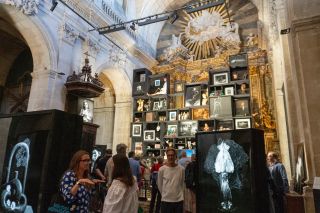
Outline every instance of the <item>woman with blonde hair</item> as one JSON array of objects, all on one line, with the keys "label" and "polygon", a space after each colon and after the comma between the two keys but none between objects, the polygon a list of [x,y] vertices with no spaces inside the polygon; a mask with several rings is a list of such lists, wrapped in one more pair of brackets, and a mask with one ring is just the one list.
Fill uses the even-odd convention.
[{"label": "woman with blonde hair", "polygon": [[95,184],[102,181],[94,179],[91,180],[89,177],[89,166],[91,162],[89,153],[83,150],[78,150],[73,156],[70,162],[68,170],[64,173],[62,179],[60,183],[60,191],[65,201],[68,205],[72,206],[71,210],[78,212],[89,212],[89,205],[91,194],[92,189]]},{"label": "woman with blonde hair", "polygon": [[112,183],[109,189],[106,197],[104,202],[103,213],[138,213],[138,187],[137,182],[134,178],[131,171],[128,158],[123,154],[117,154],[113,156],[114,167],[112,175]]}]

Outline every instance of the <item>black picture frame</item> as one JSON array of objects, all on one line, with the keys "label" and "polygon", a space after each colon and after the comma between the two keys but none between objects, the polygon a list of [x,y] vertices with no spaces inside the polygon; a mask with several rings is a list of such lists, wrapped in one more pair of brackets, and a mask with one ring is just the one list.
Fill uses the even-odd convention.
[{"label": "black picture frame", "polygon": [[144,137],[144,141],[155,141],[155,130],[145,130],[144,132],[144,136],[143,139]]},{"label": "black picture frame", "polygon": [[250,116],[250,102],[249,98],[240,98],[242,99],[238,98],[240,99],[234,99],[235,115],[236,116],[241,116],[239,117],[246,116]]},{"label": "black picture frame", "polygon": [[215,118],[228,117],[232,117],[232,103],[231,96],[220,96],[216,97],[209,97],[210,99],[209,106],[210,112],[209,113],[210,118]]},{"label": "black picture frame", "polygon": [[174,85],[174,91],[175,93],[179,93],[184,91],[184,83],[182,82],[175,82]]},{"label": "black picture frame", "polygon": [[251,128],[251,119],[249,118],[244,118],[242,119],[235,119],[235,129],[247,129]]},{"label": "black picture frame", "polygon": [[201,106],[201,86],[199,85],[195,85],[197,86],[186,86],[185,97],[185,107]]},{"label": "black picture frame", "polygon": [[168,123],[167,128],[166,136],[171,137],[176,137],[178,132],[178,125],[176,124],[169,124]]},{"label": "black picture frame", "polygon": [[169,114],[169,121],[176,121],[177,119],[177,112],[175,111],[170,111]]},{"label": "black picture frame", "polygon": [[213,84],[216,85],[221,85],[229,83],[229,73],[227,72],[223,72],[221,73],[214,73],[213,76]]},{"label": "black picture frame", "polygon": [[198,122],[196,121],[181,121],[179,127],[179,136],[186,136],[191,137],[195,136],[196,133],[198,129]]},{"label": "black picture frame", "polygon": [[142,133],[142,124],[132,124],[132,137],[141,137]]}]

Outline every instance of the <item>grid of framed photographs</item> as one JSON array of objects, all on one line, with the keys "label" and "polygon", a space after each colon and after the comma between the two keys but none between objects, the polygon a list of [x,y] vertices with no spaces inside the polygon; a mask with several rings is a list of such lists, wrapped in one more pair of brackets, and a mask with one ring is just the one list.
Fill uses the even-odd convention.
[{"label": "grid of framed photographs", "polygon": [[[153,75],[144,71],[140,71],[134,74],[134,105],[133,120],[131,132],[132,140],[138,143],[142,142],[143,155],[151,156],[160,154],[163,155],[166,147],[173,147],[177,149],[184,149],[194,147],[188,144],[189,141],[191,145],[197,131],[206,132],[251,128],[250,85],[247,66],[247,59],[245,54],[240,56],[230,57],[229,62],[232,66],[220,68],[219,70],[209,69],[208,82],[199,82],[187,83],[183,80],[179,79],[170,80],[170,75],[163,73]],[[170,88],[170,83],[173,84]]]}]

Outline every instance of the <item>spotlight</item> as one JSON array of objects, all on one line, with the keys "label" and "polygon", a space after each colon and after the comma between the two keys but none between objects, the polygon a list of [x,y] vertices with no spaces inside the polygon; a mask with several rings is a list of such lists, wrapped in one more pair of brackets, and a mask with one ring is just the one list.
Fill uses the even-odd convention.
[{"label": "spotlight", "polygon": [[100,30],[99,29],[99,34],[105,34],[114,32],[123,30],[125,29],[125,25],[121,24],[123,25],[116,26],[112,26],[103,28]]},{"label": "spotlight", "polygon": [[170,17],[170,22],[169,20],[170,24],[174,24],[174,23],[179,17],[178,13],[179,12],[175,11],[174,12]]},{"label": "spotlight", "polygon": [[131,23],[130,27],[134,32],[136,30],[135,23],[133,21],[132,24]]},{"label": "spotlight", "polygon": [[58,1],[56,0],[52,0],[52,5],[50,9],[50,11],[52,11],[53,12],[58,4]]},{"label": "spotlight", "polygon": [[217,0],[219,1],[214,1],[201,5],[200,5],[197,7],[191,7],[190,5],[185,8],[187,9],[185,9],[188,14],[196,12],[207,9],[213,7],[218,6],[225,3],[225,1],[223,0]]},{"label": "spotlight", "polygon": [[158,22],[164,21],[169,19],[169,16],[165,16],[158,18],[156,15],[156,18],[152,19],[151,17],[142,22],[138,22],[138,24],[137,22],[138,26],[142,26]]}]

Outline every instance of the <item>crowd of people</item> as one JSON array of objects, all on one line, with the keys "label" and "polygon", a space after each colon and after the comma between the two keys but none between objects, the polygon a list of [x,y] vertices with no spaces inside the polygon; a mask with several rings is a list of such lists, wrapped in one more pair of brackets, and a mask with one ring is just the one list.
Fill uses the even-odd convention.
[{"label": "crowd of people", "polygon": [[[61,179],[59,190],[64,200],[74,212],[92,212],[92,208],[91,201],[93,194],[97,194],[97,186],[104,185],[106,190],[95,199],[100,199],[101,205],[95,208],[93,212],[114,213],[135,213],[139,212],[139,187],[142,187],[141,183],[145,172],[150,169],[145,162],[136,158],[134,152],[129,152],[126,157],[127,147],[125,144],[118,144],[116,148],[116,154],[112,156],[112,150],[106,150],[105,154],[99,158],[91,174],[90,173],[90,165],[91,161],[89,153],[83,150],[77,151],[73,156],[70,162],[68,170],[64,173]],[[181,154],[181,158],[177,161],[177,150],[169,147],[166,151],[166,161],[160,156],[156,158],[152,166],[149,174],[151,191],[151,197],[149,213],[157,212],[170,213],[196,213],[196,183],[195,179],[196,163],[196,158],[194,153],[190,159],[183,150]],[[269,152],[267,156],[267,160],[269,171],[269,183],[272,194],[271,205],[273,213],[283,213],[285,206],[285,194],[289,191],[287,178],[285,168],[279,161],[278,155],[274,152]]]}]

